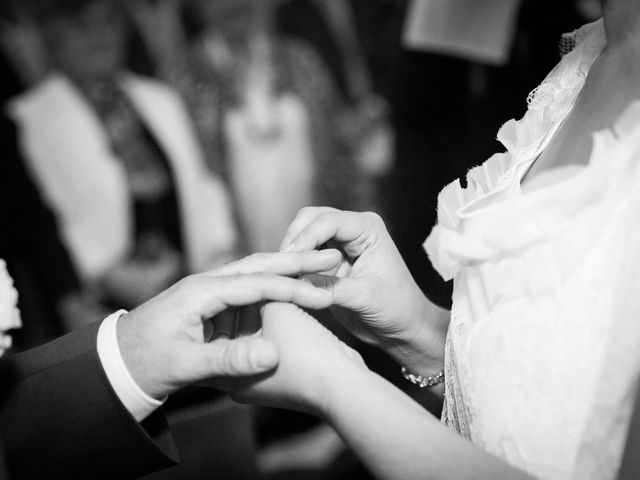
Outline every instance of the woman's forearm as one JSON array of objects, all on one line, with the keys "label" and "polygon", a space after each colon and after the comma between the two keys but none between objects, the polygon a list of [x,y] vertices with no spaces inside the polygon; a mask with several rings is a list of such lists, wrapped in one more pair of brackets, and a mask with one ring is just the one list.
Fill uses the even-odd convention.
[{"label": "woman's forearm", "polygon": [[379,478],[387,480],[426,479],[475,479],[484,478],[498,480],[532,479],[533,478],[483,451],[448,429],[410,398],[377,375],[354,368],[352,372],[342,371],[329,390],[323,409],[327,420],[338,432],[372,472]]}]

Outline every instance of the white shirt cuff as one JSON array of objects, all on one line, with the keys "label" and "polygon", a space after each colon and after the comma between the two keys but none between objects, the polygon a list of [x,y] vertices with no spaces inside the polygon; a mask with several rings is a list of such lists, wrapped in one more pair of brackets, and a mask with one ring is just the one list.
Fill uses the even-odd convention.
[{"label": "white shirt cuff", "polygon": [[124,406],[139,423],[163,404],[166,399],[156,400],[145,393],[134,380],[126,366],[120,351],[117,335],[117,324],[121,316],[128,312],[121,310],[106,318],[100,326],[97,337],[97,350],[102,366],[113,389],[121,402]]}]

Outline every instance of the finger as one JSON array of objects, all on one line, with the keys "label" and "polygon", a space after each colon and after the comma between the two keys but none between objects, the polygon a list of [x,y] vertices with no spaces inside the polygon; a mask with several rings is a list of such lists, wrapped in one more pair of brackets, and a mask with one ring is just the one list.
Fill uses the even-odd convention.
[{"label": "finger", "polygon": [[218,276],[247,274],[264,272],[287,276],[295,276],[308,273],[315,273],[334,270],[340,263],[343,255],[336,249],[327,249],[329,250],[282,253],[258,253],[220,267],[208,274]]},{"label": "finger", "polygon": [[321,325],[314,317],[294,304],[281,302],[270,302],[263,304],[260,310],[262,321],[263,334],[268,336],[273,333],[274,329],[282,327],[288,328],[291,320],[295,319],[299,321],[311,320],[314,325]]},{"label": "finger", "polygon": [[328,207],[306,207],[300,210],[288,228],[281,243],[280,251],[285,251],[290,247],[292,240],[320,214],[326,212],[334,212],[338,210]]},{"label": "finger", "polygon": [[289,251],[300,251],[316,249],[325,243],[332,240],[339,242],[348,255],[356,257],[365,249],[368,244],[370,235],[374,230],[374,222],[379,219],[376,214],[339,211],[322,212],[311,222],[304,227],[291,241],[288,247]]},{"label": "finger", "polygon": [[194,275],[183,280],[176,286],[183,298],[178,303],[182,305],[188,305],[194,310],[190,312],[200,318],[210,318],[229,308],[250,305],[263,301],[274,301],[294,303],[303,307],[313,309],[321,309],[329,307],[332,303],[332,298],[328,291],[315,287],[311,282],[265,273],[257,273],[244,275],[219,277],[207,275]]},{"label": "finger", "polygon": [[274,345],[262,338],[254,337],[244,337],[233,340],[219,339],[209,344],[193,346],[194,377],[192,381],[198,381],[214,377],[230,377],[255,375],[269,371],[277,367],[278,361],[278,352]]},{"label": "finger", "polygon": [[314,275],[306,275],[303,277],[315,286],[328,292],[332,298],[335,305],[359,312],[368,305],[367,298],[369,290],[362,279],[354,278],[329,276],[313,274]]}]

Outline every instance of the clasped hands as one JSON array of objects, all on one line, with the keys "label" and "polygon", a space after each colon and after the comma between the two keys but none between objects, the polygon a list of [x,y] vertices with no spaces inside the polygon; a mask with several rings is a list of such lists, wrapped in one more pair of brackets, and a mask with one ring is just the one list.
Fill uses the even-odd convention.
[{"label": "clasped hands", "polygon": [[[399,362],[416,371],[431,371],[441,368],[446,324],[438,315],[438,310],[427,300],[414,282],[379,217],[375,214],[346,212],[325,208],[306,208],[301,211],[288,229],[279,253],[253,255],[210,272],[187,277],[156,297],[121,318],[118,325],[118,340],[123,358],[134,379],[147,394],[159,399],[189,384],[205,382],[228,392],[237,401],[294,409],[323,416],[330,407],[331,389],[348,384],[348,378],[369,373],[359,354],[341,342],[302,308],[313,310],[332,308],[336,315],[355,336],[386,351]],[[261,303],[262,327],[257,333],[237,338],[217,338],[210,342],[212,328],[216,332],[216,316],[231,307],[239,307]]]}]

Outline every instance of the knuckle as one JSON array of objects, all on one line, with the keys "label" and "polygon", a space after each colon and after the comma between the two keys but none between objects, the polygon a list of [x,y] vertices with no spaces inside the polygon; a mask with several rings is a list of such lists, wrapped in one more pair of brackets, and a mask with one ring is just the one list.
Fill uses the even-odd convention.
[{"label": "knuckle", "polygon": [[366,224],[370,227],[373,232],[380,233],[386,231],[386,226],[382,217],[378,214],[374,212],[366,212],[362,215],[364,215],[366,219]]},{"label": "knuckle", "polygon": [[375,212],[369,211],[368,212],[364,212],[363,215],[365,215],[369,222],[370,222],[374,225],[379,226],[383,226],[384,222],[381,216]]},{"label": "knuckle", "polygon": [[181,295],[185,295],[189,296],[198,291],[200,287],[201,283],[201,279],[199,275],[190,275],[180,279],[176,285],[177,290]]},{"label": "knuckle", "polygon": [[247,345],[245,341],[239,340],[241,341],[236,341],[235,345],[230,350],[230,363],[229,367],[233,372],[235,374],[241,374],[250,370],[250,352]]},{"label": "knuckle", "polygon": [[271,277],[271,275],[265,272],[256,272],[249,275],[247,279],[257,283],[261,283]]},{"label": "knuckle", "polygon": [[317,211],[318,209],[318,207],[307,206],[302,208],[298,211],[298,215],[302,216],[305,215],[311,214]]},{"label": "knuckle", "polygon": [[333,212],[332,212],[327,211],[323,212],[317,216],[317,221],[318,223],[327,224],[331,223],[333,221],[335,213]]},{"label": "knuckle", "polygon": [[303,220],[304,219],[311,218],[315,215],[316,211],[316,207],[312,207],[306,206],[308,207],[304,207],[299,210],[295,217],[294,222],[299,222]]},{"label": "knuckle", "polygon": [[227,375],[232,375],[236,373],[235,353],[228,340],[225,344],[224,348],[218,361],[219,363],[217,366],[220,371]]}]

